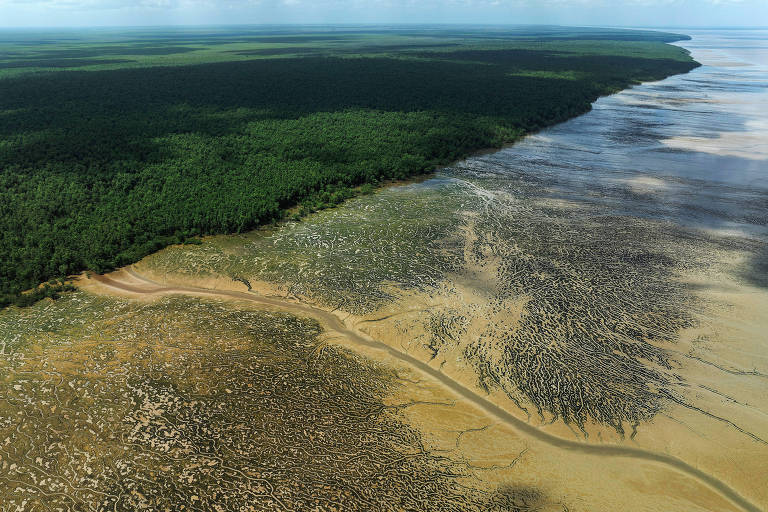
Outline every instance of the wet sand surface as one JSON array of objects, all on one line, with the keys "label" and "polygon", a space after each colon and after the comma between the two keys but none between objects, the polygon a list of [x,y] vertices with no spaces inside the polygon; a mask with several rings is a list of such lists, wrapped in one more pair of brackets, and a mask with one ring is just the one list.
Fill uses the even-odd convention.
[{"label": "wet sand surface", "polygon": [[[500,424],[510,427],[517,434],[535,440],[544,445],[583,455],[604,458],[627,458],[637,462],[651,462],[663,467],[662,471],[676,471],[715,491],[745,510],[760,510],[719,480],[674,457],[629,446],[584,443],[571,441],[547,433],[519,419],[480,394],[408,353],[369,337],[354,329],[347,327],[341,319],[325,310],[273,296],[266,296],[250,291],[246,293],[224,289],[171,286],[165,286],[144,277],[131,267],[123,271],[106,276],[94,276],[93,279],[104,287],[134,295],[154,297],[166,295],[209,296],[230,298],[253,302],[265,307],[319,320],[326,334],[338,336],[357,352],[373,352],[373,358],[379,361],[386,360],[392,365],[397,365],[436,381],[437,389],[443,388],[442,400],[414,401],[414,394],[424,394],[423,389],[403,393],[411,399],[407,406],[426,405],[455,408],[457,400],[465,401],[470,408],[479,409],[482,413],[474,412],[473,421],[485,416],[492,422],[483,427],[475,429],[463,429],[451,431],[462,436],[466,433],[483,431],[491,425]],[[531,447],[527,447],[507,465],[514,465],[519,457]],[[721,502],[713,495],[710,500]],[[452,423],[449,412],[448,423]],[[726,504],[719,503],[720,508]],[[433,390],[432,394],[440,393]]]},{"label": "wet sand surface", "polygon": [[[468,159],[422,182],[388,188],[302,220],[239,236],[210,237],[200,246],[170,247],[115,275],[81,279],[82,292],[70,299],[0,316],[6,370],[0,396],[8,420],[0,425],[0,466],[16,475],[4,478],[6,504],[41,503],[54,494],[69,504],[139,504],[160,509],[183,501],[189,509],[210,510],[213,503],[248,501],[258,511],[311,505],[308,496],[320,495],[319,509],[398,510],[768,510],[768,159],[761,141],[768,121],[768,31],[695,32],[685,45],[704,66],[686,75],[644,85],[598,101],[591,113],[525,139],[505,150]],[[307,414],[302,397],[293,408],[256,397],[299,394],[302,384],[320,389],[314,400],[325,405],[305,423],[262,438],[245,426],[252,415],[267,432],[286,416]],[[209,485],[177,485],[213,460],[234,470],[206,477],[230,479],[232,485],[218,497]],[[82,440],[60,437],[73,421],[110,434],[87,460],[74,456],[85,449]],[[120,411],[89,413],[74,398],[100,402],[146,389]],[[342,465],[337,480],[329,483],[319,468],[337,463],[341,452],[351,461],[389,460],[368,473],[354,464]],[[289,360],[307,369],[306,351],[322,355],[303,384]],[[121,463],[146,480],[118,485]],[[234,393],[244,405],[240,415],[219,398]],[[218,393],[198,391],[207,378],[220,387]],[[220,411],[203,429],[194,417]],[[174,366],[174,360],[194,362],[193,371]],[[252,359],[259,350],[273,355],[258,363]],[[101,480],[84,472],[89,466],[100,469]],[[390,485],[377,484],[376,475],[388,474]],[[31,440],[23,447],[17,445],[20,431]],[[253,457],[255,445],[272,447]],[[201,463],[197,453],[217,453]],[[325,438],[336,424],[340,437]],[[36,403],[55,408],[42,414]]]}]

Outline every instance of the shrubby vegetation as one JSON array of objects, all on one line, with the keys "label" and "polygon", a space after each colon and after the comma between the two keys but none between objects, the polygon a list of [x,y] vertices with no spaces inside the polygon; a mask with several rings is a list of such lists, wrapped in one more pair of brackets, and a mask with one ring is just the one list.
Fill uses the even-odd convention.
[{"label": "shrubby vegetation", "polygon": [[[18,301],[22,290],[34,288],[38,283],[86,269],[102,272],[134,261],[169,244],[184,242],[200,235],[243,231],[283,216],[288,208],[301,204],[299,214],[331,206],[383,180],[405,178],[585,112],[596,98],[642,80],[660,79],[696,66],[683,50],[659,42],[567,39],[553,43],[550,37],[485,47],[470,39],[465,48],[411,46],[379,55],[342,55],[243,60],[192,65],[22,74],[0,80],[0,305]],[[120,54],[102,49],[104,55]]]}]

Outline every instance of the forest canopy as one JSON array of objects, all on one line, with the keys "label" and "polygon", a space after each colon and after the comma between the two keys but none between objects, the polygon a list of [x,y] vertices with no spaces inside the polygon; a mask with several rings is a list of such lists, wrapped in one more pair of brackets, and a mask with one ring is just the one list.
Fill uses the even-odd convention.
[{"label": "forest canopy", "polygon": [[588,111],[597,98],[639,82],[685,72],[696,66],[684,50],[664,43],[684,36],[651,32],[556,29],[494,31],[433,29],[343,30],[320,32],[255,29],[160,32],[90,32],[78,38],[55,34],[0,34],[0,45],[0,305],[30,302],[19,295],[41,283],[88,269],[100,272],[136,261],[161,247],[206,234],[240,232],[282,217],[289,208],[302,203],[308,210],[338,203],[353,194],[353,187],[415,175]]}]

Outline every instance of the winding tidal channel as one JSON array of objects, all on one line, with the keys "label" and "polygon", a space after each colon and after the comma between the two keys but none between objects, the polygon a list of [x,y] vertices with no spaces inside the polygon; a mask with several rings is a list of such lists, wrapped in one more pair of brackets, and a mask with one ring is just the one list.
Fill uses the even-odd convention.
[{"label": "winding tidal channel", "polygon": [[335,315],[325,310],[296,302],[273,297],[261,296],[252,292],[248,293],[226,290],[179,286],[175,287],[165,286],[145,278],[129,267],[125,272],[128,282],[105,276],[94,276],[94,279],[108,287],[133,294],[148,295],[165,295],[180,294],[194,296],[211,296],[237,299],[255,302],[264,306],[315,319],[320,322],[326,332],[338,334],[355,344],[384,352],[418,371],[430,376],[455,393],[491,415],[509,424],[524,434],[556,447],[589,455],[609,457],[625,457],[654,462],[670,467],[710,487],[745,510],[759,512],[760,509],[741,496],[736,491],[717,479],[675,457],[630,446],[591,444],[567,440],[547,433],[523,421],[469,388],[422,361],[384,343],[373,339],[358,331],[349,328]]},{"label": "winding tidal channel", "polygon": [[685,75],[641,85],[595,102],[592,112],[532,136],[499,151],[470,158],[418,182],[389,187],[303,219],[241,235],[210,237],[200,245],[170,247],[112,275],[84,277],[72,297],[0,315],[0,469],[0,510],[169,508],[268,510],[605,510],[756,511],[768,509],[768,120],[768,31],[687,31],[694,39],[682,43],[703,66]]}]

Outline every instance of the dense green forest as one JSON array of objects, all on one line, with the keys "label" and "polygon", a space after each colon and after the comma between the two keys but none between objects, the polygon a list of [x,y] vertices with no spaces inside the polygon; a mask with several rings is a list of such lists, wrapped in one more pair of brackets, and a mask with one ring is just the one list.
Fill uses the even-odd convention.
[{"label": "dense green forest", "polygon": [[[185,32],[167,40],[133,35],[98,44],[91,39],[67,43],[10,35],[0,40],[0,305],[31,300],[18,294],[43,282],[87,269],[99,272],[130,263],[164,246],[204,234],[239,232],[282,217],[287,209],[300,203],[305,211],[336,204],[354,193],[354,187],[411,176],[587,111],[594,99],[641,81],[658,79],[696,67],[684,50],[663,43],[679,36],[638,32],[554,30],[534,32],[462,32],[391,30],[370,35],[354,31],[319,34]],[[168,57],[163,48],[182,60],[141,61],[128,56]],[[54,287],[38,291],[36,296],[55,295]]]}]

